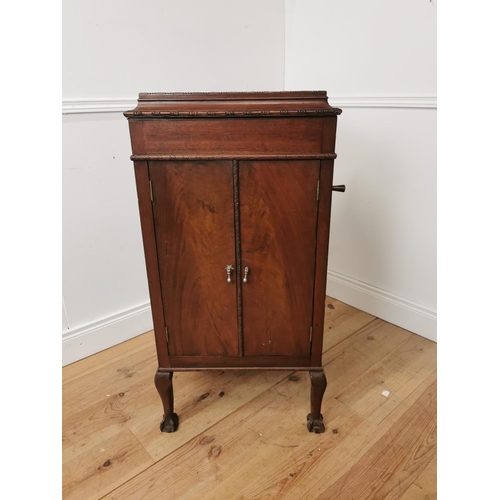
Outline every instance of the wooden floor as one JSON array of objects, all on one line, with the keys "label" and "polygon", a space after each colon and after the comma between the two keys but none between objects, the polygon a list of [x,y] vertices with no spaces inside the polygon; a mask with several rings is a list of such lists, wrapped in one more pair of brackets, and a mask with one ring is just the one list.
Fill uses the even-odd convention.
[{"label": "wooden floor", "polygon": [[174,375],[175,409],[181,419],[177,433],[167,434],[158,431],[163,409],[152,380],[157,366],[153,336],[151,332],[63,368],[63,499],[200,499],[205,500],[248,499],[321,499],[330,500],[385,499],[418,500],[436,499],[436,344],[333,299],[327,299],[323,361],[328,382],[322,409],[326,426],[325,434],[309,434],[306,429],[306,416],[309,411],[309,378],[307,372],[187,372]]}]

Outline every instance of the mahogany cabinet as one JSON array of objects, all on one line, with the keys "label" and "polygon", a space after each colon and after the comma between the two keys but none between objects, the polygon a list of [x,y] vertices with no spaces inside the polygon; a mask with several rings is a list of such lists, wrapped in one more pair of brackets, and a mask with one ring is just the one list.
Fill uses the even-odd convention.
[{"label": "mahogany cabinet", "polygon": [[311,410],[307,418],[308,431],[324,432],[320,409],[326,382],[321,362],[333,168],[337,117],[342,110],[330,107],[324,90],[298,92],[198,93],[140,93],[136,109],[124,113],[129,123],[147,270],[159,366],[154,380],[165,408],[160,430],[171,433],[177,429],[178,417],[174,411],[172,376],[175,371],[197,370],[260,369],[308,370],[311,378]]}]

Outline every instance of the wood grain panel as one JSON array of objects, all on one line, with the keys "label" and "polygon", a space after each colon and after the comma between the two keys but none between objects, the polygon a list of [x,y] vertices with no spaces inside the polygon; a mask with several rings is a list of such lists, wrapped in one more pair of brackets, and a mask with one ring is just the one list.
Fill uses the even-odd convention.
[{"label": "wood grain panel", "polygon": [[242,268],[249,266],[248,283],[243,284],[244,355],[284,355],[297,356],[310,354],[310,328],[312,324],[312,303],[314,280],[317,212],[317,184],[319,177],[319,161],[258,161],[240,162],[240,197]]},{"label": "wood grain panel", "polygon": [[[322,361],[324,320],[323,306],[326,295],[326,288],[330,232],[331,204],[334,165],[333,161],[323,160],[321,162],[318,223],[316,257],[315,281],[314,300],[314,314],[311,357],[313,364],[320,365]],[[335,149],[337,117],[328,117],[323,121],[322,154],[334,153]]]},{"label": "wood grain panel", "polygon": [[238,356],[238,342],[236,300],[236,279],[231,283],[227,283],[226,264],[235,267],[235,250],[232,163],[227,162],[155,162],[150,164],[150,174],[154,200],[153,204],[161,284],[166,323],[169,336],[169,352],[171,356]]},{"label": "wood grain panel", "polygon": [[312,362],[317,365],[321,365],[321,361],[324,321],[324,306],[326,294],[326,289],[328,258],[328,253],[330,226],[332,186],[333,172],[333,161],[321,161],[319,199],[316,256],[315,278],[314,301],[314,313],[312,347]]},{"label": "wood grain panel", "polygon": [[253,369],[257,368],[270,370],[287,368],[288,369],[294,369],[320,370],[322,367],[311,367],[310,359],[310,355],[300,356],[283,356],[275,355],[271,358],[268,356],[253,356],[245,355],[244,357],[218,356],[174,356],[170,358],[171,364],[168,370],[170,371],[214,369]]},{"label": "wood grain panel", "polygon": [[64,465],[62,495],[65,500],[96,500],[146,469],[153,464],[153,460],[128,428],[121,432],[89,449]]},{"label": "wood grain panel", "polygon": [[346,473],[315,498],[319,500],[350,500],[355,499],[359,500],[378,499],[396,500],[401,497],[401,492],[408,488],[434,457],[436,446],[436,383],[432,383],[428,388],[414,404],[392,425],[385,432],[380,432],[381,437]]},{"label": "wood grain panel", "polygon": [[161,289],[158,265],[157,250],[155,243],[155,232],[152,207],[150,196],[150,182],[147,162],[134,162],[134,167],[142,234],[147,273],[150,298],[151,304],[156,346],[158,355],[158,361],[160,366],[169,366],[168,351],[165,336],[165,327],[163,309],[163,305],[161,299]]},{"label": "wood grain panel", "polygon": [[423,496],[425,500],[435,500],[437,497],[437,453],[427,466],[417,478],[415,481],[413,486],[419,489]]},{"label": "wood grain panel", "polygon": [[[291,500],[323,498],[328,499],[370,499],[397,498],[412,481],[420,477],[435,452],[435,377],[429,377],[416,388],[412,387],[391,411],[383,421],[375,422],[365,419],[339,401],[327,390],[323,407],[328,430],[322,435],[304,434],[303,408],[307,406],[309,381],[306,373],[297,373],[292,379],[287,378],[215,425],[211,425],[202,433],[105,498],[172,498],[179,499],[202,498],[206,500],[227,499],[282,499]],[[348,384],[354,381],[358,372],[365,364],[366,358],[383,360],[382,351],[393,352],[392,338],[391,342],[375,356],[369,351],[373,341],[357,342],[358,354],[351,362],[362,365],[354,370],[342,382]],[[331,362],[325,364],[326,376],[331,381],[344,363],[340,344],[337,354]],[[386,407],[386,398],[380,395],[380,404]],[[401,345],[396,349],[403,353],[407,346]],[[343,345],[351,343],[347,338]],[[245,459],[241,461],[242,449]]]},{"label": "wood grain panel", "polygon": [[[64,498],[105,498],[178,499],[262,498],[273,499],[343,498],[348,491],[357,499],[431,500],[436,498],[436,462],[435,427],[425,406],[435,415],[435,394],[430,390],[436,379],[435,362],[436,344],[327,297],[325,324],[325,371],[329,382],[322,410],[328,431],[320,435],[310,435],[305,428],[309,382],[308,373],[219,370],[175,374],[176,408],[182,420],[178,432],[167,435],[158,432],[162,406],[153,384],[156,360],[152,333],[145,334],[140,344],[134,339],[63,368],[64,447],[63,480]],[[391,391],[388,399],[380,394],[385,387]],[[157,462],[153,467],[144,450]],[[245,461],[239,460],[243,449]]]},{"label": "wood grain panel", "polygon": [[[230,156],[234,154],[292,154],[321,153],[321,143],[324,118],[254,118],[247,120],[238,118],[232,119],[225,118],[189,119],[176,118],[176,119],[129,120],[130,131],[133,137],[132,148],[134,155],[201,155],[205,154]],[[185,140],[189,137],[194,140]]]}]

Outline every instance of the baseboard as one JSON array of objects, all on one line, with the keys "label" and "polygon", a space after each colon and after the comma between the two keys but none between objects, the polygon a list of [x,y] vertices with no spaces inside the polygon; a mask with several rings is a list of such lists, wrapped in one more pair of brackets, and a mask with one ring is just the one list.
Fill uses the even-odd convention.
[{"label": "baseboard", "polygon": [[433,341],[437,341],[437,313],[426,307],[354,279],[329,270],[327,280],[327,295],[348,304]]},{"label": "baseboard", "polygon": [[[436,312],[403,298],[340,274],[329,269],[327,283],[327,295],[360,309],[380,318],[434,341],[437,341],[437,316]],[[148,331],[153,328],[150,304],[146,303],[79,327],[69,329],[63,332],[62,345],[62,358],[64,366],[116,345]]]},{"label": "baseboard", "polygon": [[62,356],[63,366],[74,362],[135,337],[152,329],[152,320],[150,304],[148,303],[137,306],[107,317],[79,327],[69,329],[63,332],[62,345]]}]

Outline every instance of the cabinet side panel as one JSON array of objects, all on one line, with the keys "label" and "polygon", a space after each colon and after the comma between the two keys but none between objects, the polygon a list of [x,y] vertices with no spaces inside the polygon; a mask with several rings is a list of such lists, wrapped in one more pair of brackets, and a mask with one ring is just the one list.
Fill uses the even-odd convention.
[{"label": "cabinet side panel", "polygon": [[235,267],[234,209],[232,163],[228,161],[194,161],[188,162],[175,161],[171,162],[150,162],[150,176],[152,181],[154,214],[162,291],[166,325],[168,329],[170,356],[238,356],[237,305],[235,271],[231,274],[231,283],[227,281],[226,265]]},{"label": "cabinet side panel", "polygon": [[[318,215],[317,241],[314,298],[313,334],[312,338],[311,359],[313,365],[318,366],[322,365],[322,355],[324,331],[324,323],[328,258],[331,211],[331,204],[334,164],[333,160],[322,160],[321,164],[320,179],[320,195]],[[335,153],[337,117],[329,117],[324,119],[321,152],[326,153]]]},{"label": "cabinet side panel", "polygon": [[317,185],[319,177],[319,161],[296,160],[292,161],[240,161],[240,196],[242,267],[249,266],[248,281],[242,285],[243,304],[244,350],[246,356],[273,355],[310,356],[310,331],[312,321],[317,212]]},{"label": "cabinet side panel", "polygon": [[156,343],[159,365],[161,367],[168,367],[169,363],[163,313],[163,305],[162,301],[158,263],[155,239],[155,233],[152,208],[150,196],[150,189],[148,167],[147,162],[134,162],[134,166],[142,233],[146,265],[148,281]]},{"label": "cabinet side panel", "polygon": [[332,186],[333,176],[333,160],[321,160],[320,189],[319,193],[320,195],[318,218],[315,281],[314,294],[314,307],[313,332],[311,356],[312,362],[316,367],[321,365],[324,329],[324,323],[327,273],[329,236],[330,228]]}]

